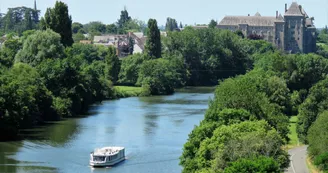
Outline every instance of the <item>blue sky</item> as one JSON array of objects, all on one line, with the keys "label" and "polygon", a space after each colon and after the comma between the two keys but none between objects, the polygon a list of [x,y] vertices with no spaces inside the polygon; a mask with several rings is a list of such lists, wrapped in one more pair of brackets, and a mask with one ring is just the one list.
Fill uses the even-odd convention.
[{"label": "blue sky", "polygon": [[[147,22],[149,18],[155,18],[160,25],[164,25],[167,17],[175,18],[179,22],[190,25],[199,24],[208,24],[211,19],[214,19],[219,21],[226,15],[245,15],[249,14],[254,15],[257,11],[263,16],[274,16],[276,11],[277,10],[283,14],[285,3],[289,5],[294,1],[288,0],[205,0],[163,0],[159,1],[153,0],[61,0],[68,4],[70,13],[74,22],[87,23],[91,21],[100,21],[106,24],[116,22],[119,17],[121,11],[125,5],[129,13],[132,18],[136,18]],[[316,27],[322,27],[328,24],[328,0],[298,0],[297,3],[303,6],[310,17],[313,16]],[[22,6],[33,7],[34,0],[0,0],[0,4],[1,12],[6,12],[8,7],[13,7]],[[53,7],[56,1],[57,0],[37,0],[38,9],[41,9],[41,15],[43,15],[47,7]]]}]

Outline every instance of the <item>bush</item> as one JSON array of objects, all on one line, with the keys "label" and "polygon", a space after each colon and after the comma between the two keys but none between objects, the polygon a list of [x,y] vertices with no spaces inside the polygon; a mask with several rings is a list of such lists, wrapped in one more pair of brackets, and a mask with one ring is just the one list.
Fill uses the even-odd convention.
[{"label": "bush", "polygon": [[315,165],[319,167],[319,169],[327,171],[328,169],[328,152],[321,154],[316,157],[315,156],[314,163]]},{"label": "bush", "polygon": [[281,171],[279,167],[279,164],[272,158],[261,156],[253,158],[240,159],[236,161],[231,163],[229,167],[227,167],[224,171],[224,173],[280,173]]}]

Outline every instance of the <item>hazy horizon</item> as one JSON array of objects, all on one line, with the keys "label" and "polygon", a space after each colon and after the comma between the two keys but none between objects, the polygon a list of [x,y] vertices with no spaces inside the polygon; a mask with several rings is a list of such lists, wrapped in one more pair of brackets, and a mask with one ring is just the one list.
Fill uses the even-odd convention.
[{"label": "hazy horizon", "polygon": [[[284,12],[285,3],[288,3],[288,8],[293,1],[287,0],[278,0],[265,3],[259,0],[251,0],[247,1],[235,0],[226,1],[220,0],[186,1],[188,0],[173,1],[175,0],[160,1],[156,3],[150,0],[121,0],[118,2],[109,2],[105,0],[93,0],[92,3],[79,2],[71,0],[61,0],[68,5],[70,15],[72,16],[73,22],[79,22],[84,24],[93,21],[99,21],[108,24],[116,22],[120,15],[120,11],[126,7],[131,17],[147,22],[149,18],[153,18],[157,20],[159,25],[165,25],[167,16],[176,19],[178,23],[182,22],[183,25],[208,24],[211,19],[217,20],[219,23],[225,15],[241,15],[246,16],[247,14],[254,15],[257,11],[263,16],[275,16],[277,9],[283,16]],[[310,17],[314,17],[314,23],[317,28],[321,28],[328,24],[328,1],[320,0],[300,0],[296,2],[302,6]],[[23,6],[34,8],[34,0],[12,0],[5,0],[4,2],[0,2],[0,9],[2,13],[6,13],[8,8]],[[37,6],[40,11],[41,9],[41,18],[48,7],[53,7],[56,1],[57,0],[44,0],[42,2],[37,0]]]}]

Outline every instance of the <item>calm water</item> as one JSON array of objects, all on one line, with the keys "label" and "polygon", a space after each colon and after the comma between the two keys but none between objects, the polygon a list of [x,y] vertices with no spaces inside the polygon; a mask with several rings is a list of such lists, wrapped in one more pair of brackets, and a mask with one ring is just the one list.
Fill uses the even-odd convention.
[{"label": "calm water", "polygon": [[[191,130],[203,119],[204,113],[208,106],[208,102],[209,98],[213,98],[213,88],[194,88],[180,91],[171,96],[160,96],[144,98],[129,98],[111,101],[106,101],[99,105],[92,106],[87,117],[75,119],[71,119],[49,125],[45,127],[24,132],[25,140],[20,141],[0,143],[0,173],[19,172],[62,172],[66,173],[77,172],[81,173],[100,172],[123,173],[176,173],[181,172],[181,167],[178,165],[183,145],[186,141]],[[126,147],[126,151],[127,160],[116,166],[111,168],[100,168],[94,169],[88,166],[89,154],[94,148],[112,145],[122,146]]]}]

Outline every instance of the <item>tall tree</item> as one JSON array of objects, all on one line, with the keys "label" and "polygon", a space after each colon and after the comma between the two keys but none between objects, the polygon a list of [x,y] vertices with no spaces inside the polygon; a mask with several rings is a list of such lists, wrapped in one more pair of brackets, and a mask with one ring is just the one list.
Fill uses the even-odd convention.
[{"label": "tall tree", "polygon": [[148,24],[148,35],[146,45],[146,51],[148,55],[152,57],[159,58],[161,57],[161,43],[160,32],[158,28],[156,19],[149,19]]},{"label": "tall tree", "polygon": [[166,26],[165,27],[166,31],[173,31],[174,29],[178,28],[178,24],[177,24],[176,20],[169,17],[168,17],[166,22]]},{"label": "tall tree", "polygon": [[120,71],[120,61],[116,53],[116,49],[113,47],[109,47],[107,51],[107,56],[105,57],[105,61],[107,65],[106,69],[107,73],[106,71],[107,78],[111,80],[114,84],[118,80],[118,76]]},{"label": "tall tree", "polygon": [[68,10],[68,6],[64,3],[60,1],[57,1],[54,8],[53,9],[49,8],[47,10],[45,14],[45,17],[41,19],[42,30],[43,29],[49,28],[58,33],[61,35],[61,41],[62,43],[65,47],[70,46],[73,44],[72,31],[72,21],[71,16],[69,16]]},{"label": "tall tree", "polygon": [[33,26],[32,19],[30,11],[26,10],[25,12],[24,21],[24,26],[25,30],[29,30],[33,29]]},{"label": "tall tree", "polygon": [[182,22],[180,22],[180,28],[183,28]]},{"label": "tall tree", "polygon": [[215,28],[217,26],[217,22],[216,21],[212,19],[210,23],[209,24],[209,28]]},{"label": "tall tree", "polygon": [[5,31],[8,32],[12,30],[14,25],[13,17],[13,13],[11,9],[10,8],[5,17]]},{"label": "tall tree", "polygon": [[124,10],[121,11],[120,19],[119,19],[117,23],[118,25],[119,32],[124,32],[124,28],[126,25],[131,19],[131,17],[129,15],[127,10],[126,9],[125,7]]}]

